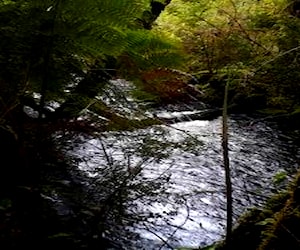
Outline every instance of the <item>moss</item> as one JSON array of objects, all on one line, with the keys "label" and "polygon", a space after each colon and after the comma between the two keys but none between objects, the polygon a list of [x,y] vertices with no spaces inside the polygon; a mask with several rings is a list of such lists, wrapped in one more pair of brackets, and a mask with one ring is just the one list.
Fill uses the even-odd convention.
[{"label": "moss", "polygon": [[296,106],[298,107],[295,107],[293,113],[292,111],[292,115],[300,115],[300,106]]},{"label": "moss", "polygon": [[269,213],[274,213],[279,211],[284,207],[285,203],[291,196],[291,192],[288,191],[288,190],[284,190],[279,193],[272,196],[267,202],[265,206],[264,212],[269,211]]},{"label": "moss", "polygon": [[[240,218],[236,227],[233,232],[231,245],[229,249],[232,250],[241,250],[239,249],[248,250],[280,250],[287,249],[292,250],[300,249],[300,233],[299,229],[300,221],[300,170],[287,189],[275,195],[268,201],[263,209],[253,209]],[[224,244],[217,248],[219,250],[223,250],[227,249]]]},{"label": "moss", "polygon": [[202,248],[200,249],[199,247],[199,250],[216,250],[216,246],[214,243],[213,245]]}]

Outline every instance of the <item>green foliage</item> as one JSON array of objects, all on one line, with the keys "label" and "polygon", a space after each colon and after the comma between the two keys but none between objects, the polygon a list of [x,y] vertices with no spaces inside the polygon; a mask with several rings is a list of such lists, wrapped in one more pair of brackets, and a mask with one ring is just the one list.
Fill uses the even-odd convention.
[{"label": "green foliage", "polygon": [[270,225],[268,224],[272,224],[276,221],[272,218],[268,218],[264,219],[264,220],[257,223],[256,225],[263,226]]},{"label": "green foliage", "polygon": [[[49,101],[56,101],[61,102],[65,100],[74,106],[78,105],[77,110],[72,110],[73,114],[77,114],[88,105],[90,99],[97,95],[112,76],[119,68],[119,76],[123,75],[131,76],[140,71],[149,68],[171,66],[179,62],[178,51],[178,46],[158,37],[158,35],[142,29],[137,21],[142,15],[144,10],[149,8],[151,3],[147,0],[123,1],[116,0],[110,1],[85,1],[81,0],[73,1],[58,1],[26,0],[22,1],[5,1],[0,3],[0,33],[1,37],[0,46],[0,84],[1,90],[0,117],[5,117],[20,104],[24,95],[31,96],[35,93],[41,93],[40,108]],[[105,70],[110,67],[109,71]]]},{"label": "green foliage", "polygon": [[0,211],[6,211],[12,207],[12,202],[11,200],[6,198],[7,199],[1,199],[0,202]]},{"label": "green foliage", "polygon": [[[288,188],[271,197],[263,209],[254,209],[245,214],[242,218],[239,219],[238,225],[233,232],[233,240],[230,250],[241,249],[247,249],[251,250],[255,249],[264,250],[272,249],[276,250],[287,249],[299,249],[299,231],[298,229],[300,220],[299,201],[299,186],[300,182],[299,173],[297,173],[294,180],[293,180]],[[220,246],[219,250],[227,248]]]},{"label": "green foliage", "polygon": [[[119,65],[121,72],[126,75],[130,78],[134,77],[136,78],[135,74],[139,75],[143,71],[156,68],[163,67],[171,68],[176,66],[180,64],[183,60],[183,54],[181,53],[181,49],[178,43],[176,43],[167,38],[154,33],[144,30],[131,30],[126,33],[126,39],[127,43],[126,48],[122,54],[120,60]],[[128,67],[129,64],[132,67]]]},{"label": "green foliage", "polygon": [[[242,96],[253,96],[259,94],[265,95],[265,104],[272,108],[291,109],[299,103],[299,86],[298,82],[300,78],[298,61],[299,53],[299,29],[300,21],[294,8],[293,2],[284,0],[272,1],[267,0],[259,1],[235,1],[230,0],[204,1],[193,1],[173,0],[158,20],[156,30],[182,42],[185,50],[188,55],[187,70],[193,74],[200,75],[200,72],[208,71],[210,75],[219,74],[226,68],[235,67],[243,69],[244,73],[236,79],[243,79],[245,88],[240,89]],[[205,95],[212,99],[219,93],[222,86],[216,88],[204,79],[200,87],[205,89]]]},{"label": "green foliage", "polygon": [[65,238],[63,239],[70,238],[70,240],[73,236],[72,234],[68,233],[61,232],[63,233],[58,233],[54,235],[49,236],[48,238],[51,239],[58,239]]},{"label": "green foliage", "polygon": [[280,184],[287,179],[287,175],[286,171],[282,171],[277,173],[276,173],[274,177],[273,176],[273,180],[274,184],[278,185]]}]

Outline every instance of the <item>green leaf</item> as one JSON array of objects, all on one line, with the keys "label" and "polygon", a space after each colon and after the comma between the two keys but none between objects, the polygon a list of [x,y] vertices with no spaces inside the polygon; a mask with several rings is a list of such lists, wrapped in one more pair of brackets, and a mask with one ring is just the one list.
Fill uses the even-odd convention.
[{"label": "green leaf", "polygon": [[65,238],[69,238],[73,236],[71,233],[70,233],[60,232],[62,233],[58,233],[47,237],[50,239]]},{"label": "green leaf", "polygon": [[275,219],[273,218],[266,218],[266,219],[257,223],[256,224],[256,225],[265,226],[270,224],[274,224],[275,223]]}]

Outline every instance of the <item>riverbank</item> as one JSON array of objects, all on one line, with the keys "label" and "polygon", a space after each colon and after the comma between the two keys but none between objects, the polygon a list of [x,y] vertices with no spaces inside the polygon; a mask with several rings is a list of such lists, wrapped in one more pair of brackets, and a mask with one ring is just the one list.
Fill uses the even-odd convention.
[{"label": "riverbank", "polygon": [[300,223],[300,212],[299,208],[300,200],[300,195],[299,191],[300,183],[300,173],[299,171],[286,189],[271,197],[263,208],[255,208],[242,216],[238,221],[232,235],[230,246],[226,246],[222,242],[203,249],[220,250],[271,250],[285,250],[283,249],[295,250],[299,249],[300,243],[299,241],[300,237],[299,227]]}]

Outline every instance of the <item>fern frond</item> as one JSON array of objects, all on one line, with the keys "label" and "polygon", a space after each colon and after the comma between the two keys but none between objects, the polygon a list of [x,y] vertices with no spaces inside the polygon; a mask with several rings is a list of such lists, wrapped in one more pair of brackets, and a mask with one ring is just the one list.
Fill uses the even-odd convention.
[{"label": "fern frond", "polygon": [[183,59],[183,55],[179,46],[175,44],[164,38],[163,39],[152,33],[144,30],[140,30],[134,31],[127,32],[127,36],[126,40],[128,41],[127,45],[126,52],[133,61],[134,64],[142,70],[145,69],[163,67],[173,67],[177,66],[181,63]]}]

